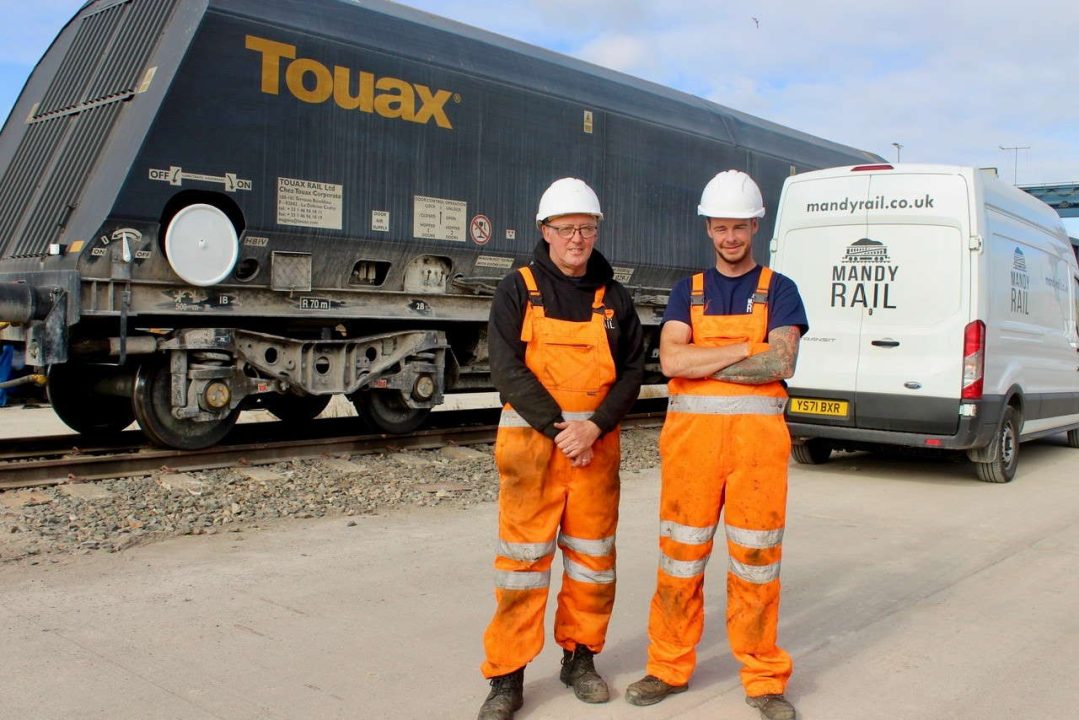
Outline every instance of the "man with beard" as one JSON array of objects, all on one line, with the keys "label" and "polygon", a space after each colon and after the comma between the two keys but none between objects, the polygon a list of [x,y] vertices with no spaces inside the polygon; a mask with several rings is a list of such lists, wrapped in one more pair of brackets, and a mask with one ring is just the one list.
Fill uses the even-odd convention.
[{"label": "man with beard", "polygon": [[780,592],[779,569],[785,514],[790,439],[783,416],[786,397],[785,379],[793,375],[800,338],[808,328],[804,307],[794,282],[755,263],[751,253],[753,236],[765,211],[758,186],[747,174],[732,170],[717,174],[705,187],[698,209],[715,252],[715,267],[679,282],[672,290],[661,333],[660,356],[663,372],[670,378],[668,412],[661,435],[660,563],[650,612],[647,675],[626,689],[628,703],[648,706],[687,689],[703,628],[703,578],[722,510],[730,560],[727,575],[727,633],[733,653],[742,664],[741,677],[748,702],[767,720],[793,720],[796,711],[783,695],[792,667],[791,657],[776,644]]},{"label": "man with beard", "polygon": [[644,364],[641,326],[629,293],[614,279],[611,266],[594,247],[603,215],[595,192],[580,179],[566,178],[555,181],[542,195],[536,220],[542,235],[530,263],[502,279],[493,298],[488,337],[492,380],[504,403],[494,453],[500,476],[499,513],[499,546],[495,562],[497,610],[484,636],[486,658],[481,669],[492,688],[479,713],[479,720],[509,720],[523,704],[523,670],[544,646],[543,624],[556,543],[562,550],[564,568],[554,627],[555,641],[564,649],[560,678],[583,702],[600,703],[609,700],[609,688],[595,669],[593,655],[602,651],[615,594],[615,536],[619,498],[619,422],[638,397]]}]

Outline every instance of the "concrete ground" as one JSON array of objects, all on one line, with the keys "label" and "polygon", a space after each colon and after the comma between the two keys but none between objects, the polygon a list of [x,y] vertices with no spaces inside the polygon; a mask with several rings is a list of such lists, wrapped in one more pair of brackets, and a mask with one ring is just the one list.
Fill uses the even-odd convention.
[{"label": "concrete ground", "polygon": [[[482,633],[494,606],[491,584],[497,508],[488,503],[468,510],[421,509],[381,516],[300,521],[221,535],[179,538],[123,551],[41,563],[0,566],[1,719],[161,720],[327,718],[473,718],[488,689],[478,673]],[[784,559],[781,640],[797,663],[788,693],[804,720],[1071,718],[1079,688],[1073,669],[1079,664],[1079,572],[1079,454],[1058,438],[1023,446],[1020,474],[1010,485],[980,484],[965,463],[851,455],[817,467],[793,466]],[[652,471],[625,476],[619,535],[619,594],[606,648],[596,662],[618,695],[609,705],[585,706],[556,680],[560,650],[550,641],[526,673],[526,703],[517,718],[755,719],[758,713],[745,705],[722,625],[724,559],[718,549],[708,574],[708,621],[691,690],[647,709],[628,706],[620,695],[644,670],[647,610],[655,575],[658,473]]]}]

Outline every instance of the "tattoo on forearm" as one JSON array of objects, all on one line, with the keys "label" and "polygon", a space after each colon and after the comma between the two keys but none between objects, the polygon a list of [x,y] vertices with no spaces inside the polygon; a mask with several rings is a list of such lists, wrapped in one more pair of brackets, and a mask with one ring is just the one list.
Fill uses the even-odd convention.
[{"label": "tattoo on forearm", "polygon": [[791,377],[795,367],[800,337],[799,329],[790,325],[773,329],[769,334],[768,339],[770,347],[767,351],[747,358],[720,371],[714,375],[716,379],[743,384],[763,384]]}]

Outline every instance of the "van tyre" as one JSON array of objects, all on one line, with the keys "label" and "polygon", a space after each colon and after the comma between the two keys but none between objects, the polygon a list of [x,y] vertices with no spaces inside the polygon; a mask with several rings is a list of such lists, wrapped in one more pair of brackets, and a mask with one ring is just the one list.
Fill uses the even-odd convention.
[{"label": "van tyre", "polygon": [[1015,407],[1009,405],[1005,410],[998,432],[988,446],[986,454],[990,459],[985,462],[974,462],[975,468],[979,479],[985,482],[1002,483],[1010,482],[1014,477],[1018,463],[1019,447],[1019,433],[1020,417]]},{"label": "van tyre", "polygon": [[1070,447],[1075,448],[1079,448],[1079,429],[1075,429],[1067,431],[1067,442]]},{"label": "van tyre", "polygon": [[792,457],[800,464],[822,464],[828,461],[831,455],[832,449],[831,442],[818,438],[807,440],[804,443],[792,445]]}]

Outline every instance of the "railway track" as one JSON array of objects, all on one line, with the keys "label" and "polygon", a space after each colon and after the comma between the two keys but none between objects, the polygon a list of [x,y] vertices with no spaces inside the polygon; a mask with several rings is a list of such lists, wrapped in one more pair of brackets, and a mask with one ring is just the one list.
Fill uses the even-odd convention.
[{"label": "railway track", "polygon": [[[163,469],[178,471],[273,463],[287,460],[342,455],[359,455],[379,452],[492,443],[497,430],[498,408],[435,413],[427,428],[406,435],[356,434],[356,418],[329,418],[312,421],[301,427],[280,422],[245,423],[237,426],[225,441],[213,447],[195,451],[183,451],[150,446],[139,431],[124,431],[106,443],[79,443],[85,438],[69,435],[0,441],[0,491],[46,485],[148,475]],[[662,422],[663,411],[651,409],[641,409],[625,418],[623,427],[656,425]]]}]

